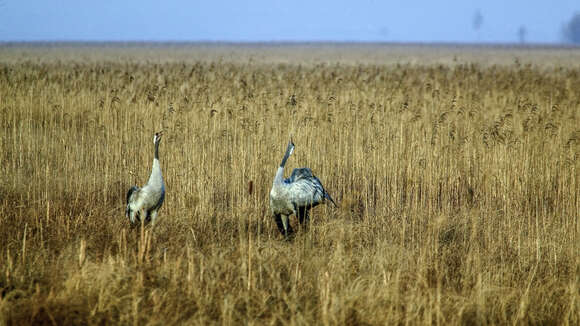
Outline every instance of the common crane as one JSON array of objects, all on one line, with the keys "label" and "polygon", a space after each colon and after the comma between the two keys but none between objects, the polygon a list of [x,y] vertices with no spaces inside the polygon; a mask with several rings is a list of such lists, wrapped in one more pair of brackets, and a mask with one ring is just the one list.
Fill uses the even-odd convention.
[{"label": "common crane", "polygon": [[152,171],[147,184],[141,188],[134,186],[130,188],[127,194],[127,198],[126,215],[132,224],[134,225],[141,222],[141,218],[144,217],[144,221],[142,222],[155,224],[159,209],[163,203],[165,195],[165,188],[159,161],[159,144],[161,140],[162,132],[157,132],[154,136],[154,157]]},{"label": "common crane", "polygon": [[289,216],[293,214],[297,216],[301,225],[307,225],[309,220],[309,210],[323,202],[327,199],[331,201],[336,208],[336,203],[326,191],[318,178],[314,176],[309,168],[295,168],[288,179],[283,179],[284,171],[284,167],[288,159],[293,152],[295,146],[291,139],[288,144],[286,152],[276,173],[270,193],[270,206],[272,214],[279,230],[287,239],[293,234],[293,230],[289,222]]}]

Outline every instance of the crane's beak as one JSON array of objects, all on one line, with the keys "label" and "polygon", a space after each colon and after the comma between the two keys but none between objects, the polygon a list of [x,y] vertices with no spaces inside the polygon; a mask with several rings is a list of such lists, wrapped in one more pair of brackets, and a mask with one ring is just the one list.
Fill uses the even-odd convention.
[{"label": "crane's beak", "polygon": [[293,152],[295,146],[291,138],[288,144],[287,151],[288,155],[291,155]]},{"label": "crane's beak", "polygon": [[156,142],[160,142],[161,138],[163,134],[163,130],[160,131],[155,133],[154,138],[154,145]]}]

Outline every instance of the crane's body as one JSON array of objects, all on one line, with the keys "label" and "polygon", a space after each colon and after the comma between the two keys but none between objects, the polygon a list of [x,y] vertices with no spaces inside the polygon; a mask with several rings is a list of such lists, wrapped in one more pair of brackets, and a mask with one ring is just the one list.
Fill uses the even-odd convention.
[{"label": "crane's body", "polygon": [[161,133],[156,133],[154,137],[155,154],[153,162],[152,171],[147,184],[141,188],[134,186],[130,188],[127,194],[127,198],[126,215],[132,224],[140,223],[142,217],[145,224],[149,222],[155,224],[159,210],[163,203],[165,195],[165,187],[159,160],[158,149],[161,138]]},{"label": "crane's body", "polygon": [[298,168],[293,170],[290,178],[284,179],[284,167],[287,160],[292,153],[295,145],[290,141],[287,148],[286,153],[276,173],[270,193],[270,208],[280,232],[287,238],[292,235],[293,231],[289,221],[289,215],[296,215],[301,225],[309,223],[309,210],[314,207],[324,202],[328,199],[336,206],[335,202],[326,191],[319,179],[315,176],[309,168]]}]

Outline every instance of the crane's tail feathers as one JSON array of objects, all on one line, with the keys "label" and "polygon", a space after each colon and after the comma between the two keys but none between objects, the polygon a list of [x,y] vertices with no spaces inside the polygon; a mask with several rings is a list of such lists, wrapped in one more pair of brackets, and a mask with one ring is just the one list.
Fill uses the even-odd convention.
[{"label": "crane's tail feathers", "polygon": [[325,192],[324,197],[332,202],[333,205],[338,208],[339,207],[331,197],[329,193]]},{"label": "crane's tail feathers", "polygon": [[126,201],[128,205],[129,204],[131,197],[131,196],[134,192],[139,191],[139,187],[138,187],[134,185],[134,186],[131,187],[127,193],[126,197]]}]

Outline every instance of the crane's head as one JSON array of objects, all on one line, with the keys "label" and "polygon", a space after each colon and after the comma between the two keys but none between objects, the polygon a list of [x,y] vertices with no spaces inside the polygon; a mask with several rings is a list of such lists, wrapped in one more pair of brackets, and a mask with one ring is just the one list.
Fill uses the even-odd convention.
[{"label": "crane's head", "polygon": [[292,138],[290,138],[290,140],[288,144],[287,151],[289,157],[293,152],[295,146],[292,140]]},{"label": "crane's head", "polygon": [[156,144],[160,143],[161,138],[163,133],[163,131],[159,131],[154,134],[154,139],[153,137],[154,143],[154,145],[158,145]]}]

